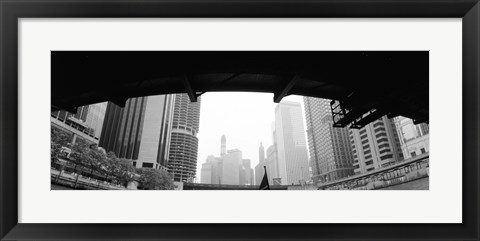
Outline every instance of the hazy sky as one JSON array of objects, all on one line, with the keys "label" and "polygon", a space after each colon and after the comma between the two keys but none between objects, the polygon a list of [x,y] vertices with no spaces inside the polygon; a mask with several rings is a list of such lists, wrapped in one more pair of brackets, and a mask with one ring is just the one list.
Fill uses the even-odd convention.
[{"label": "hazy sky", "polygon": [[[275,108],[277,104],[273,102],[273,94],[269,93],[229,92],[209,92],[201,96],[200,124],[198,136],[199,142],[199,146],[197,168],[197,181],[201,175],[201,167],[208,155],[220,156],[220,141],[223,134],[226,136],[227,144],[227,150],[234,149],[238,149],[242,151],[242,155],[244,159],[250,159],[253,169],[258,163],[260,141],[266,150],[273,143],[271,127],[275,117]],[[289,96],[282,99],[284,100],[297,102],[301,103],[302,107],[303,120],[305,126],[305,117],[303,107],[303,96]]]}]

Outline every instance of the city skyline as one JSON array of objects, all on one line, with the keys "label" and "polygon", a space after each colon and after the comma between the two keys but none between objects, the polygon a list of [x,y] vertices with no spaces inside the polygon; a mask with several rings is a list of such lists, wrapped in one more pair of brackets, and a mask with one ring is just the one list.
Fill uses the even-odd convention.
[{"label": "city skyline", "polygon": [[[243,158],[250,159],[252,168],[253,168],[259,163],[259,152],[258,148],[262,142],[266,152],[268,147],[273,144],[272,135],[272,125],[275,121],[275,107],[278,105],[272,101],[273,94],[238,92],[215,92],[202,95],[202,109],[200,113],[200,128],[202,131],[198,133],[199,143],[199,148],[197,169],[197,173],[200,173],[202,164],[206,162],[209,155],[220,156],[220,138],[225,134],[227,141],[227,150],[234,149],[238,149],[242,151]],[[302,96],[287,96],[282,100],[297,102],[302,104]],[[305,126],[305,119],[302,108],[303,125]],[[198,180],[201,175],[197,175]]]},{"label": "city skyline", "polygon": [[[306,158],[308,163],[302,170],[308,172],[303,180],[307,181],[316,174],[319,167],[327,171],[325,164],[334,170],[329,163],[319,164],[324,155],[311,151],[319,148],[323,150],[326,144],[317,143],[322,137],[313,138],[312,133],[317,132],[322,128],[328,128],[332,134],[332,138],[342,138],[346,140],[335,139],[331,144],[336,143],[351,147],[350,151],[340,146],[334,147],[335,151],[342,151],[334,155],[340,157],[332,163],[348,169],[352,168],[351,161],[346,160],[344,155],[349,156],[353,153],[355,175],[362,174],[403,160],[404,155],[409,158],[428,152],[428,124],[414,125],[411,119],[400,117],[389,119],[385,116],[360,129],[348,128],[333,128],[329,110],[329,100],[295,96],[278,104],[272,103],[260,107],[254,104],[259,103],[258,98],[268,97],[257,93],[240,93],[244,98],[232,104],[228,99],[224,99],[221,105],[212,105],[219,115],[213,115],[207,112],[207,122],[213,121],[218,131],[218,124],[225,123],[239,128],[233,128],[241,131],[241,136],[251,136],[253,141],[263,129],[269,131],[270,139],[263,137],[256,156],[251,154],[251,150],[243,150],[233,145],[226,144],[225,133],[221,137],[220,150],[214,145],[210,150],[216,149],[221,158],[227,157],[223,163],[228,163],[230,153],[240,153],[239,157],[235,157],[235,167],[248,160],[248,168],[255,167],[256,171],[253,176],[249,173],[249,177],[243,176],[251,181],[241,181],[241,183],[258,184],[260,170],[263,177],[263,171],[261,167],[266,166],[269,173],[269,182],[273,183],[272,179],[281,177],[280,172],[282,170],[283,178],[282,185],[287,178],[285,167],[289,165],[284,155],[292,152],[292,150],[285,151],[283,141],[293,139],[292,143],[306,145],[308,142],[311,158]],[[75,114],[71,114],[70,122],[75,123],[83,122],[87,132],[92,134],[99,133],[100,120],[105,119],[99,146],[109,151],[113,150],[120,157],[132,160],[134,166],[138,167],[162,168],[174,174],[172,166],[170,150],[176,147],[169,142],[175,139],[171,137],[173,131],[184,135],[190,129],[190,134],[198,143],[199,139],[195,138],[200,126],[200,101],[195,103],[189,101],[187,95],[151,96],[128,99],[126,108],[122,108],[107,102],[80,107]],[[189,181],[201,182],[201,171],[197,171],[206,163],[199,158],[201,150],[194,146],[179,152],[182,156],[187,149],[193,154],[188,158],[189,170],[195,170],[184,179],[180,174],[182,181],[187,181],[188,177],[196,178]],[[365,143],[365,127],[372,133],[369,138],[374,153],[380,153],[380,156],[373,155],[373,164],[368,159],[369,147],[363,146],[363,150],[359,153],[360,142]],[[258,122],[244,122],[253,117],[264,120],[265,124],[270,121],[269,113],[274,106],[275,112],[274,120],[270,125],[270,129],[260,125],[250,125]],[[334,177],[324,178],[322,182],[345,178],[354,174],[340,170]],[[147,160],[153,147],[144,147],[152,144],[158,146],[157,154],[164,156]],[[113,143],[102,143],[102,139],[107,138],[105,132],[112,133],[118,140]],[[152,139],[152,130],[160,129],[161,143],[158,143],[158,137]],[[387,137],[390,143],[385,150],[384,145],[377,147],[377,143]],[[52,124],[63,115],[55,111],[52,115]],[[287,123],[289,135],[284,137],[282,122]],[[237,173],[230,183],[235,185],[241,174]],[[302,124],[296,127],[297,131],[293,131],[292,126],[293,120]],[[115,136],[120,132],[124,133],[128,132],[130,137]],[[119,123],[111,129],[114,124],[110,122],[117,117]],[[390,152],[394,155],[388,161],[384,156]],[[262,153],[265,163],[261,166],[256,166],[262,158]],[[225,172],[223,177],[218,178],[226,180],[230,177]],[[225,98],[224,93],[218,93],[217,98]],[[216,153],[212,152],[205,160],[211,159]],[[253,126],[258,128],[244,128],[245,124]],[[296,114],[292,114],[293,107],[297,108]],[[177,112],[176,121],[172,120],[175,115],[173,112]],[[301,180],[291,181],[291,184],[296,183]],[[297,102],[300,98],[304,98],[302,102]],[[250,153],[251,156],[247,156],[242,153]],[[96,128],[89,129],[90,124]],[[302,135],[296,134],[292,136],[292,131]],[[272,145],[267,145],[271,139]],[[316,183],[319,178],[313,178]],[[161,107],[163,111],[156,111]],[[298,158],[296,153],[292,157]],[[142,163],[155,163],[146,165]],[[292,102],[292,98],[298,100]],[[225,122],[225,118],[231,121]],[[307,122],[308,128],[304,127]],[[266,146],[262,145],[265,140]],[[228,97],[232,97],[230,92]],[[274,160],[269,159],[273,156]],[[314,127],[319,129],[310,129]],[[151,143],[153,139],[155,143]]]},{"label": "city skyline", "polygon": [[[252,140],[246,144],[252,144],[259,133],[266,132],[269,137],[263,135],[257,150],[257,161],[254,152],[247,156],[223,134],[210,149],[211,153],[203,163],[198,157],[201,150],[197,145],[203,141],[197,137],[200,127],[200,102],[191,102],[186,94],[150,96],[128,99],[125,108],[106,102],[79,107],[75,114],[67,114],[60,112],[52,112],[51,118],[52,126],[73,130],[71,142],[75,142],[77,136],[87,141],[101,132],[99,140],[93,139],[93,144],[97,144],[107,152],[112,151],[120,158],[125,158],[137,168],[147,168],[160,169],[173,175],[172,181],[181,181],[188,184],[174,184],[182,190],[206,188],[201,185],[231,185],[239,190],[252,185],[258,185],[265,173],[262,167],[266,167],[270,184],[280,190],[293,190],[332,189],[369,189],[386,185],[397,180],[415,180],[428,175],[429,129],[428,124],[415,125],[412,120],[401,116],[393,118],[382,117],[363,127],[333,128],[330,100],[298,96],[294,96],[277,104],[263,105],[261,98],[268,96],[241,92],[243,100],[229,94],[231,101],[222,94],[214,96],[225,100],[212,99],[215,103],[210,106],[214,112],[206,112],[206,123],[215,129],[207,130],[210,138],[213,130],[222,131],[221,126],[226,124],[232,127],[227,130],[236,130],[244,140]],[[376,171],[395,165],[395,172],[381,178],[382,184],[375,184],[379,177],[375,176]],[[347,180],[354,175],[358,178],[365,175],[373,177],[368,183],[353,184]],[[402,165],[404,155],[408,158],[407,163]],[[274,108],[274,121],[270,119]],[[259,125],[259,120],[263,120],[263,125]],[[190,186],[196,183],[201,186]],[[83,132],[75,134],[79,129]],[[311,157],[307,157],[309,149]],[[172,133],[180,134],[175,137]]]}]

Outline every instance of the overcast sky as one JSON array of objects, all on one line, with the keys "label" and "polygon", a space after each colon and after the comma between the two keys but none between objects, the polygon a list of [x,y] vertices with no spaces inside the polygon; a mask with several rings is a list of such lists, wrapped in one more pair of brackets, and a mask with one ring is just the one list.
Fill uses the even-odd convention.
[{"label": "overcast sky", "polygon": [[[275,108],[277,104],[273,102],[273,94],[269,93],[229,92],[209,92],[201,96],[200,124],[198,136],[199,142],[199,146],[197,166],[197,181],[201,175],[201,167],[208,155],[220,156],[220,150],[221,136],[225,134],[227,142],[227,150],[234,149],[238,149],[242,151],[242,155],[244,159],[250,159],[253,169],[258,163],[260,142],[262,142],[265,150],[273,143],[272,136],[271,126],[275,118]],[[282,99],[301,103],[305,130],[306,130],[302,96],[289,96]]]}]

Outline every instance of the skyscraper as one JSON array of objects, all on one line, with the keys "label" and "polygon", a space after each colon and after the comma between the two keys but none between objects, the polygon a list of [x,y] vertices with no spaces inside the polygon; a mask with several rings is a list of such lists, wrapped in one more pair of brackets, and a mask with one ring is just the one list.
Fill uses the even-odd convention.
[{"label": "skyscraper", "polygon": [[222,135],[221,140],[221,147],[220,156],[223,157],[226,153],[226,139],[225,135]]},{"label": "skyscraper", "polygon": [[265,159],[265,152],[263,146],[261,142],[259,149],[259,162],[255,167],[255,183],[256,185],[260,185],[262,180],[265,173],[265,171],[264,167],[266,167],[267,175],[269,183],[272,184],[274,178],[280,178],[278,170],[278,161],[277,156],[276,145],[274,144],[267,148],[267,155]]},{"label": "skyscraper", "polygon": [[415,125],[411,119],[399,116],[395,118],[395,122],[399,136],[399,140],[403,154],[406,159],[410,158],[429,152],[429,125],[425,123]]},{"label": "skyscraper", "polygon": [[302,115],[301,104],[294,102],[283,101],[277,105],[275,111],[275,132],[277,148],[279,177],[282,178],[282,184],[299,184],[310,179],[309,174],[308,155],[306,146],[305,133],[303,125],[303,119]]},{"label": "skyscraper", "polygon": [[265,161],[265,151],[263,146],[261,142],[260,144],[259,151],[259,162],[255,167],[255,183],[256,185],[260,185],[261,182],[264,174],[264,170],[263,166],[265,166],[267,165]]},{"label": "skyscraper", "polygon": [[98,144],[102,129],[103,122],[107,105],[107,102],[104,102],[95,104],[78,107],[75,115],[65,111],[55,111],[51,113],[51,124],[53,128],[57,128],[63,131],[72,135],[71,143],[75,143],[77,138],[81,138],[89,143],[94,144]]},{"label": "skyscraper", "polygon": [[403,159],[404,158],[402,153],[398,136],[394,122],[385,116],[359,129],[350,129],[350,139],[353,152],[354,161],[353,165],[355,174],[359,174],[375,170],[392,164]]},{"label": "skyscraper", "polygon": [[240,180],[239,181],[239,185],[254,185],[253,176],[253,170],[251,167],[251,163],[250,159],[242,159],[242,162],[239,168],[240,168],[240,172],[239,176]]},{"label": "skyscraper", "polygon": [[166,169],[168,161],[168,148],[170,140],[174,99],[172,95],[160,95],[156,96],[140,97],[127,100],[125,107],[121,107],[109,102],[107,108],[100,139],[99,146],[104,148],[108,152],[113,151],[118,157],[131,160],[134,166],[138,168],[146,167],[144,168]]},{"label": "skyscraper", "polygon": [[200,182],[202,183],[209,184],[221,184],[222,178],[222,160],[221,158],[210,155],[209,157],[208,155],[206,162],[202,164],[201,174],[201,178]]},{"label": "skyscraper", "polygon": [[304,106],[307,123],[307,132],[310,155],[310,164],[312,169],[313,179],[314,183],[321,182],[332,181],[353,175],[353,155],[349,140],[348,128],[334,128],[329,102],[329,100],[308,97],[304,97]]},{"label": "skyscraper", "polygon": [[168,171],[173,175],[175,181],[192,181],[196,176],[198,145],[198,141],[197,134],[199,130],[200,108],[201,98],[198,98],[197,102],[191,102],[187,94],[176,94],[173,115],[171,137],[169,153]]},{"label": "skyscraper", "polygon": [[236,185],[240,185],[240,169],[242,165],[242,153],[241,151],[237,149],[232,149],[234,150],[228,150],[226,155],[223,158],[222,179],[221,183],[223,184]]}]

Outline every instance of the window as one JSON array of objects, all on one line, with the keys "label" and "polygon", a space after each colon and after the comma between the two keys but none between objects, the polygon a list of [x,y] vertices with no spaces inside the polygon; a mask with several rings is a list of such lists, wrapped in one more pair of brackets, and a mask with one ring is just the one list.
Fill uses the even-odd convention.
[{"label": "window", "polygon": [[386,133],[381,133],[374,135],[377,137],[375,138],[386,137],[387,136]]},{"label": "window", "polygon": [[383,126],[383,122],[376,122],[373,126],[374,128],[378,126]]},{"label": "window", "polygon": [[371,150],[368,150],[364,151],[364,154],[368,154],[371,153]]},{"label": "window", "polygon": [[368,140],[365,140],[361,142],[363,144],[361,145],[368,143]]},{"label": "window", "polygon": [[393,157],[393,155],[392,154],[388,154],[388,155],[381,156],[380,158],[382,161]]},{"label": "window", "polygon": [[380,152],[378,153],[382,154],[388,152],[390,152],[390,149],[383,149],[385,150],[380,150]]},{"label": "window", "polygon": [[375,132],[385,131],[385,128],[381,127],[376,129],[375,128]]},{"label": "window", "polygon": [[424,148],[423,148],[420,149],[422,154],[427,152],[426,151]]},{"label": "window", "polygon": [[153,168],[153,163],[143,163],[142,166],[143,167],[149,168]]},{"label": "window", "polygon": [[415,152],[411,152],[411,156],[414,157],[416,156],[416,153]]},{"label": "window", "polygon": [[367,171],[371,171],[375,169],[374,167],[367,169]]},{"label": "window", "polygon": [[376,141],[379,143],[388,142],[388,139],[386,138],[382,138]]},{"label": "window", "polygon": [[373,164],[373,160],[372,160],[365,162],[365,165],[369,165]]},{"label": "window", "polygon": [[387,143],[383,143],[385,144],[378,145],[379,150],[380,149],[384,148],[388,148],[389,146],[389,144]]}]

